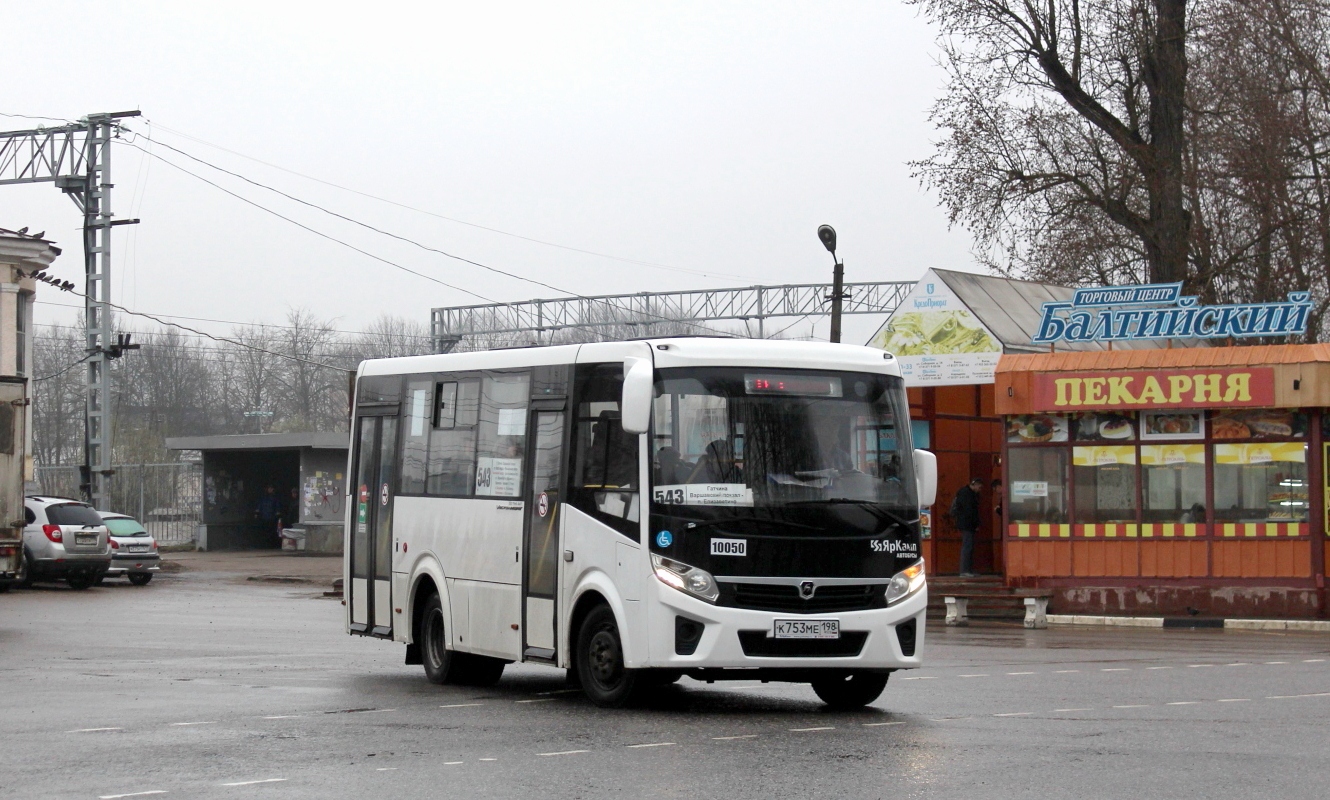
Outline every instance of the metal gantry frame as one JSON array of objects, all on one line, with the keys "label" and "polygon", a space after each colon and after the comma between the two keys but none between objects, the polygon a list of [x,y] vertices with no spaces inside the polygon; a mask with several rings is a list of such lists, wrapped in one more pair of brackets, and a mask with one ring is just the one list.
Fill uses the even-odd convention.
[{"label": "metal gantry frame", "polygon": [[[449,353],[468,336],[532,334],[535,344],[547,343],[546,335],[557,331],[575,329],[589,330],[611,326],[633,326],[644,335],[654,335],[653,329],[666,325],[695,324],[725,320],[757,320],[759,338],[764,338],[766,319],[829,314],[832,285],[817,283],[592,296],[579,296],[432,309],[431,328],[434,352]],[[916,282],[867,282],[844,284],[843,314],[884,314],[893,312]]]},{"label": "metal gantry frame", "polygon": [[132,223],[138,220],[113,220],[111,200],[111,143],[118,130],[117,119],[140,116],[138,111],[92,114],[75,123],[54,127],[0,133],[0,185],[52,182],[72,199],[84,216],[83,239],[85,261],[86,389],[84,490],[90,502],[99,510],[110,510],[109,480],[113,474],[112,457],[111,393],[109,360],[121,352],[113,342],[110,300],[111,278],[111,234],[113,226]]}]

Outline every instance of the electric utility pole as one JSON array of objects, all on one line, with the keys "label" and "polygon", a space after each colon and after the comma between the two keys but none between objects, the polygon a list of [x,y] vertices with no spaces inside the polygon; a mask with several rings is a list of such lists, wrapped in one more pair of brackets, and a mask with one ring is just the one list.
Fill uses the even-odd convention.
[{"label": "electric utility pole", "polygon": [[0,185],[45,182],[53,183],[70,197],[84,215],[83,238],[85,281],[85,346],[87,351],[85,430],[85,460],[81,470],[84,495],[98,510],[110,510],[110,486],[112,446],[110,360],[120,356],[125,350],[138,348],[126,338],[113,339],[110,300],[111,276],[111,229],[118,225],[135,223],[139,220],[113,220],[111,201],[111,144],[119,129],[117,119],[140,116],[140,111],[91,114],[76,123],[56,127],[0,133]]}]

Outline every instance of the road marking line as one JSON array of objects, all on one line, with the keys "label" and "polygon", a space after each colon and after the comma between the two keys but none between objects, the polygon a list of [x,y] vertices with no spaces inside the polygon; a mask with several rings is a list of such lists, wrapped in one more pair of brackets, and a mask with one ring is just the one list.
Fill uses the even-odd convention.
[{"label": "road marking line", "polygon": [[989,677],[989,674],[963,674],[958,677],[966,678]]},{"label": "road marking line", "polygon": [[1105,672],[1120,671],[1131,671],[1131,668],[1101,668],[1100,672],[1101,671]]},{"label": "road marking line", "polygon": [[274,720],[281,719],[285,719],[298,718],[304,715],[274,715],[272,716],[266,716],[260,717],[263,719]]},{"label": "road marking line", "polygon": [[1149,704],[1130,704],[1126,705],[1114,705],[1113,708],[1118,709],[1123,709],[1140,708],[1149,707]]},{"label": "road marking line", "polygon": [[1031,675],[1037,673],[1030,671],[1026,671],[1024,672],[1011,672],[1005,673],[1008,675]]},{"label": "road marking line", "polygon": [[376,771],[395,771],[399,768],[390,767],[388,768],[376,768]]},{"label": "road marking line", "polygon": [[1248,702],[1251,700],[1247,698],[1233,698],[1229,699],[1220,699],[1216,702],[1226,703],[1233,702]]},{"label": "road marking line", "polygon": [[465,763],[462,761],[455,761],[451,762],[444,762],[444,765],[459,765]]},{"label": "road marking line", "polygon": [[480,758],[479,761],[486,762],[490,762],[497,761],[497,758]]},{"label": "road marking line", "polygon": [[1264,699],[1295,699],[1330,696],[1330,692],[1323,692],[1321,693],[1315,693],[1284,696],[1269,696]]},{"label": "road marking line", "polygon": [[1200,701],[1177,701],[1165,703],[1166,705],[1173,706],[1177,706],[1199,704]]},{"label": "road marking line", "polygon": [[555,698],[535,698],[531,699],[525,699],[513,701],[516,703],[529,703],[552,702]]},{"label": "road marking line", "polygon": [[287,781],[289,779],[281,778],[272,778],[268,779],[225,783],[219,785],[230,787],[261,784],[281,782]]},{"label": "road marking line", "polygon": [[183,722],[171,723],[171,726],[193,726],[200,725],[217,724],[217,721],[195,721],[191,722]]},{"label": "road marking line", "polygon": [[863,727],[891,726],[906,724],[904,721],[894,721],[892,722],[865,723],[861,723]]},{"label": "road marking line", "polygon": [[588,750],[581,749],[577,750],[563,751],[557,752],[539,753],[538,756],[544,757],[559,756],[586,753],[591,752]]},{"label": "road marking line", "polygon": [[1054,709],[1053,713],[1060,713],[1073,712],[1088,711],[1095,710],[1092,708],[1065,708],[1061,709]]},{"label": "road marking line", "polygon": [[457,704],[441,705],[440,708],[457,708],[470,707],[483,706],[483,703],[463,703]]},{"label": "road marking line", "polygon": [[935,679],[939,676],[913,676],[900,679],[903,680],[916,680]]},{"label": "road marking line", "polygon": [[535,694],[542,696],[547,695],[555,695],[581,692],[583,689],[571,688],[572,689],[551,690],[553,691],[539,692]]},{"label": "road marking line", "polygon": [[1264,664],[1271,665],[1285,665],[1290,662],[1284,661],[1268,661]]},{"label": "road marking line", "polygon": [[102,727],[100,728],[94,728],[78,729],[65,732],[67,733],[92,732],[121,731],[125,729],[121,727]]},{"label": "road marking line", "polygon": [[1078,669],[1068,669],[1064,670],[1057,670],[1054,672],[1060,674],[1069,673],[1078,673],[1081,671]]},{"label": "road marking line", "polygon": [[1147,670],[1156,670],[1171,669],[1175,667],[1171,666],[1152,666],[1150,667],[1146,667]]},{"label": "road marking line", "polygon": [[632,748],[647,748],[667,746],[673,746],[677,743],[671,742],[660,742],[656,743],[648,743],[629,745],[625,747]]},{"label": "road marking line", "polygon": [[787,729],[791,732],[810,732],[830,730],[834,730],[835,726],[818,726],[820,727],[797,728]]},{"label": "road marking line", "polygon": [[1250,662],[1233,662],[1224,666],[1241,666],[1250,665]]},{"label": "road marking line", "polygon": [[758,734],[749,734],[745,735],[736,735],[730,736],[712,737],[713,740],[723,741],[743,739],[753,738],[757,738]]},{"label": "road marking line", "polygon": [[141,796],[165,794],[167,790],[149,790],[138,792],[99,796],[99,800],[118,800],[122,798],[137,797]]},{"label": "road marking line", "polygon": [[1011,717],[1032,715],[1035,712],[1009,712],[1007,713],[993,714],[994,717]]},{"label": "road marking line", "polygon": [[1196,668],[1213,667],[1215,664],[1191,664],[1187,666],[1190,668]]},{"label": "road marking line", "polygon": [[1325,661],[1325,659],[1321,659],[1304,659],[1302,663],[1320,663]]}]

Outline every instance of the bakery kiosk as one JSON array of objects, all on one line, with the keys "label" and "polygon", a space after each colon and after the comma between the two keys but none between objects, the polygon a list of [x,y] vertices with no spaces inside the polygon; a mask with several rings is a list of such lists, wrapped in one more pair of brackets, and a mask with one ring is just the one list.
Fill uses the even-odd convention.
[{"label": "bakery kiosk", "polygon": [[[1050,609],[1057,613],[1287,617],[1325,617],[1325,574],[1330,565],[1326,544],[1330,489],[1326,468],[1330,438],[1330,344],[1227,345],[1247,339],[1267,341],[1305,328],[1305,294],[1292,294],[1289,303],[1264,306],[1226,306],[1185,328],[1151,314],[1206,309],[1178,301],[1175,287],[1164,305],[1145,302],[1075,306],[1066,302],[1049,314],[1069,326],[1072,318],[1112,337],[1120,323],[1130,333],[1210,334],[1210,347],[1058,352],[1056,323],[1040,331],[1051,353],[1002,355],[995,373],[995,407],[1004,420],[1002,464],[1006,489],[1004,559],[1008,585],[1053,591]],[[1123,308],[1136,308],[1146,319],[1122,322]]]}]

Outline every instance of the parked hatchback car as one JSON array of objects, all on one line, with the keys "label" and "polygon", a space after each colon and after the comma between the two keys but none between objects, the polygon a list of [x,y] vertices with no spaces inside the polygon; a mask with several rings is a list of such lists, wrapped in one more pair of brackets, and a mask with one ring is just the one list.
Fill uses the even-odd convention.
[{"label": "parked hatchback car", "polygon": [[112,551],[111,565],[104,577],[126,577],[132,584],[140,586],[148,584],[159,569],[160,557],[156,541],[138,521],[127,515],[110,512],[100,512],[101,517],[109,532]]},{"label": "parked hatchback car", "polygon": [[29,585],[36,580],[64,580],[73,589],[86,589],[98,581],[111,566],[111,550],[108,531],[97,511],[85,503],[67,498],[46,496],[30,496],[25,499],[26,522],[23,538],[23,556],[16,581],[21,585]]}]

